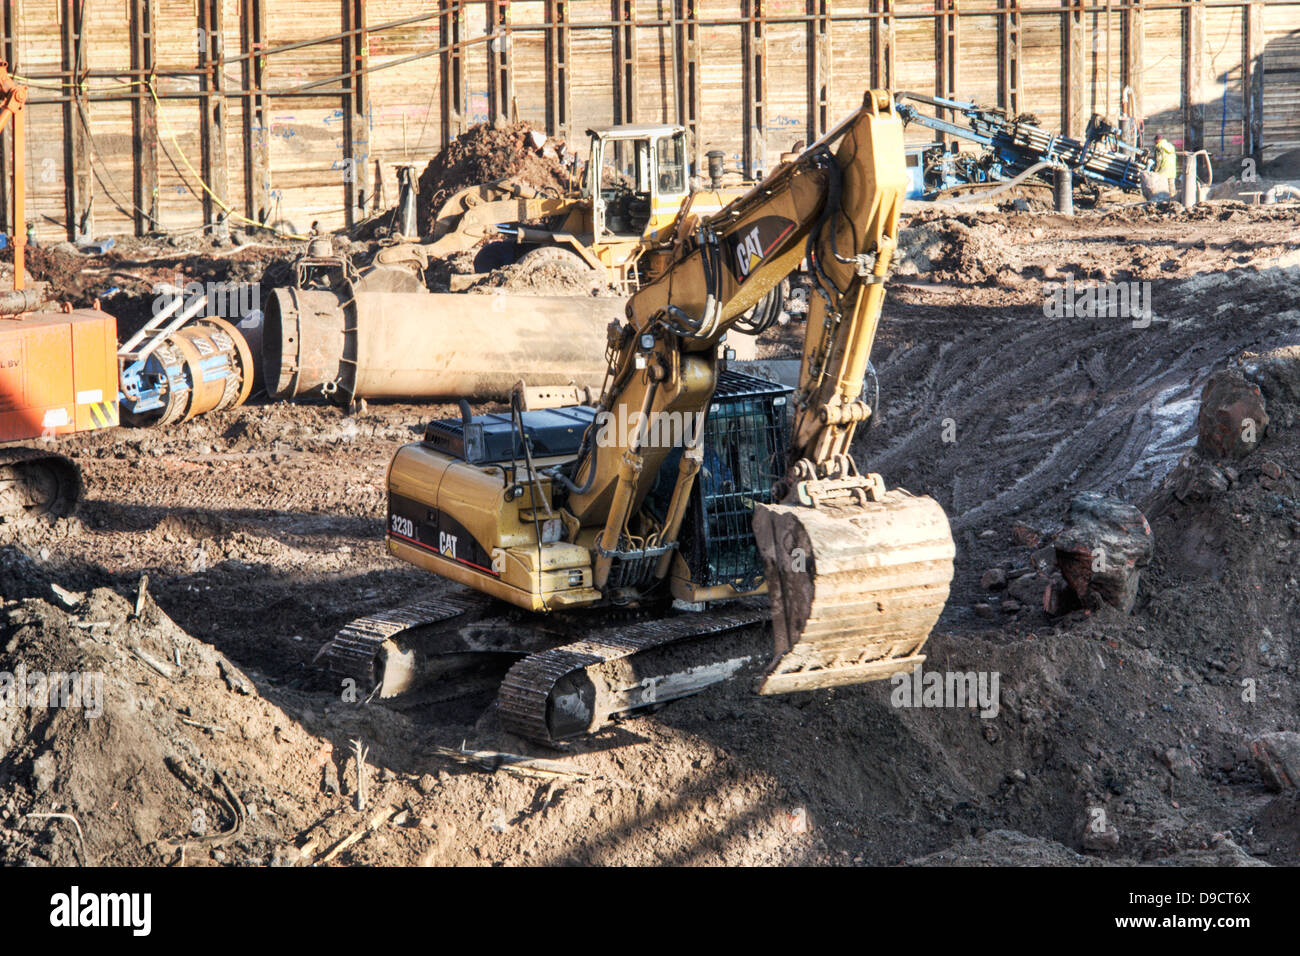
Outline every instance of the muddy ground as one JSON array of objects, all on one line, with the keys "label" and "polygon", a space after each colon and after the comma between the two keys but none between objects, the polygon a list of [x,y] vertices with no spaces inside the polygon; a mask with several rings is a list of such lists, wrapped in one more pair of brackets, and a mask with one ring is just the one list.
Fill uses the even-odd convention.
[{"label": "muddy ground", "polygon": [[[1218,204],[1193,212],[1137,207],[1065,218],[1039,213],[924,214],[909,221],[875,351],[882,407],[854,451],[889,483],[936,496],[951,517],[958,549],[952,596],[927,650],[926,670],[998,672],[998,712],[892,707],[889,683],[760,699],[740,681],[625,722],[557,754],[501,733],[491,692],[397,706],[350,702],[310,664],[319,646],[349,619],[448,588],[383,552],[384,470],[395,447],[453,408],[374,404],[352,415],[325,405],[254,404],[161,431],[115,430],[61,443],[83,466],[89,493],[80,514],[47,527],[0,528],[0,668],[97,669],[105,674],[104,712],[0,710],[0,863],[364,864],[768,863],[909,864],[1300,863],[1297,795],[1268,789],[1246,747],[1260,733],[1297,727],[1300,411],[1285,394],[1267,394],[1271,422],[1257,451],[1233,465],[1231,487],[1208,500],[1181,502],[1169,494],[1170,475],[1193,444],[1201,384],[1240,355],[1300,343],[1300,222],[1294,209]],[[1071,496],[1087,490],[1114,494],[1145,508],[1157,546],[1133,615],[1108,609],[1056,618],[980,586],[991,567],[1019,574],[1040,536],[1058,528]],[[1045,316],[1044,301],[1066,278],[1150,282],[1150,317]],[[435,750],[462,745],[558,758],[572,774],[538,778],[460,765]],[[369,746],[367,809],[357,812],[351,740]],[[768,334],[766,354],[792,355],[802,330],[797,320]],[[84,840],[66,819],[29,816],[57,811],[77,818]]]}]

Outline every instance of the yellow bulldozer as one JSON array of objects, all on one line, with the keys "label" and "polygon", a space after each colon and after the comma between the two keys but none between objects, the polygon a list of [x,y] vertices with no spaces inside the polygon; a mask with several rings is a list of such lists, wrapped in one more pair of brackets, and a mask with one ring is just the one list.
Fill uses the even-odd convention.
[{"label": "yellow bulldozer", "polygon": [[[945,514],[933,499],[886,487],[879,474],[860,471],[850,451],[856,429],[873,414],[862,393],[908,184],[901,120],[887,91],[869,91],[860,109],[759,184],[675,239],[663,269],[629,299],[626,321],[610,327],[605,381],[597,404],[539,407],[536,393],[518,386],[508,413],[475,415],[463,404],[461,418],[429,423],[423,440],[400,447],[388,468],[388,552],[462,587],[349,623],[321,651],[331,670],[385,698],[496,666],[504,670],[498,698],[502,728],[546,745],[597,730],[612,720],[753,671],[760,694],[784,693],[883,679],[915,668],[947,598],[955,550]],[[805,259],[814,282],[797,389],[766,382],[729,366],[719,347],[728,330],[755,332],[752,308]]]},{"label": "yellow bulldozer", "polygon": [[516,177],[464,188],[443,201],[433,218],[431,239],[421,243],[399,242],[378,252],[376,264],[414,263],[425,269],[428,260],[467,251],[486,241],[510,239],[525,249],[520,262],[550,261],[575,268],[596,270],[627,293],[660,274],[670,261],[673,241],[700,218],[711,215],[753,186],[724,169],[722,152],[709,153],[709,180],[690,188],[686,128],[674,125],[622,125],[589,130],[589,158],[579,187],[564,195],[545,195]]}]

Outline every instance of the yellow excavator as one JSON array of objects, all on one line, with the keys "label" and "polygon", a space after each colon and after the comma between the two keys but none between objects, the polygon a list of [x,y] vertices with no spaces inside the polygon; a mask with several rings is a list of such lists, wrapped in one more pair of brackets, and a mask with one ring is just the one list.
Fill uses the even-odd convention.
[{"label": "yellow excavator", "polygon": [[[321,650],[332,669],[382,697],[406,693],[439,676],[454,680],[488,660],[510,663],[497,695],[502,728],[547,745],[598,729],[620,715],[664,703],[747,671],[758,672],[757,691],[772,694],[866,682],[913,670],[947,599],[955,550],[945,514],[933,499],[886,488],[880,475],[860,472],[850,452],[854,431],[872,412],[861,396],[908,183],[901,121],[887,91],[869,91],[860,110],[676,244],[671,265],[628,300],[627,321],[610,326],[606,383],[596,405],[562,404],[553,390],[516,387],[509,412],[431,422],[422,441],[400,447],[389,468],[388,551],[465,587],[352,622]],[[724,339],[729,330],[759,332],[752,307],[805,258],[813,279],[798,388],[775,385],[729,367]]]}]

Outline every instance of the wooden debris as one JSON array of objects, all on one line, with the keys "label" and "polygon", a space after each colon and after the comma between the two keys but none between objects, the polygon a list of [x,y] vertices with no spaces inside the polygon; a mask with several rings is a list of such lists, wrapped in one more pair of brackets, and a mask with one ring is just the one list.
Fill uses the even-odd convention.
[{"label": "wooden debris", "polygon": [[363,746],[361,739],[355,739],[350,741],[353,747],[356,771],[357,786],[356,795],[356,808],[358,812],[364,812],[366,801],[366,760],[370,749]]},{"label": "wooden debris", "polygon": [[229,829],[215,834],[177,838],[167,841],[169,845],[182,849],[188,845],[198,844],[215,847],[231,842],[242,833],[246,822],[246,809],[220,772],[213,770],[213,775],[220,788],[200,781],[181,758],[165,757],[164,762],[168,769],[183,783],[194,791],[205,793],[226,809],[234,822]]},{"label": "wooden debris", "polygon": [[169,680],[173,679],[174,675],[170,667],[162,662],[157,660],[142,650],[133,646],[128,645],[128,649],[135,656],[161,676]]},{"label": "wooden debris", "polygon": [[462,744],[462,748],[434,747],[435,754],[463,765],[475,766],[490,771],[501,769],[524,775],[578,778],[587,776],[587,772],[567,765],[558,761],[488,750],[468,750]]},{"label": "wooden debris", "polygon": [[146,598],[148,595],[148,587],[149,579],[147,574],[142,574],[139,581],[136,600],[134,610],[134,616],[138,618],[142,615]]},{"label": "wooden debris", "polygon": [[[395,812],[395,808],[391,806],[386,806],[374,814],[369,820],[341,840],[320,859],[321,864],[329,863],[368,834],[383,825]],[[313,862],[304,856],[304,862]],[[306,847],[313,846],[310,840]]]},{"label": "wooden debris", "polygon": [[56,583],[51,582],[50,587],[52,592],[67,609],[73,609],[83,602],[85,597],[84,594],[68,590],[60,586]]},{"label": "wooden debris", "polygon": [[60,819],[70,821],[76,830],[80,842],[82,865],[89,866],[90,864],[83,831],[77,818],[70,813],[54,812],[47,813],[29,813],[25,815],[25,819]]},{"label": "wooden debris", "polygon": [[187,718],[181,717],[180,719],[182,723],[193,727],[215,733],[219,733],[226,732],[226,728],[216,725],[206,724],[191,720]]}]

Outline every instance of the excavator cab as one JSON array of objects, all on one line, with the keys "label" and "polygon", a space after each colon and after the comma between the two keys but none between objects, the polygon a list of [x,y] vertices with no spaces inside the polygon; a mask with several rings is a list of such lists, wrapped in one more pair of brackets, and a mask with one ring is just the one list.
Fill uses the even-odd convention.
[{"label": "excavator cab", "polygon": [[688,191],[686,159],[686,132],[683,127],[668,125],[624,125],[590,130],[590,161],[583,195],[593,201],[593,233],[596,242],[658,240],[666,236]]}]

